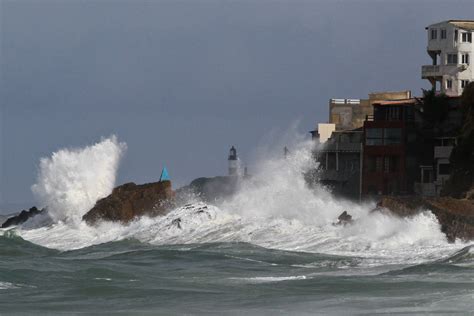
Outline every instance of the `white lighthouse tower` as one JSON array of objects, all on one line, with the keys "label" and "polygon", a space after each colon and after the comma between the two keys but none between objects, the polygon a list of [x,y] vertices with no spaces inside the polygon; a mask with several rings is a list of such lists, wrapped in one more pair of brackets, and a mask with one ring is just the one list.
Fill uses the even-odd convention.
[{"label": "white lighthouse tower", "polygon": [[239,167],[238,160],[237,152],[234,146],[232,146],[229,152],[228,163],[228,172],[229,176],[237,176]]}]

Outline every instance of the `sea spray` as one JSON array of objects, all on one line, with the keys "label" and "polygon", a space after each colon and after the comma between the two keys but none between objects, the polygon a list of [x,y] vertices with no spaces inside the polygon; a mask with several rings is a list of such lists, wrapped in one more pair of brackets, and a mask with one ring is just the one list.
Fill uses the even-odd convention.
[{"label": "sea spray", "polygon": [[[292,142],[290,154],[285,157],[281,154],[262,155],[263,159],[252,168],[252,177],[242,182],[242,186],[233,197],[216,205],[198,203],[185,207],[180,207],[161,217],[151,218],[146,217],[138,218],[127,225],[118,223],[104,222],[96,226],[89,226],[78,219],[97,199],[111,191],[119,158],[125,147],[112,138],[86,149],[63,152],[72,159],[54,159],[59,152],[43,162],[41,188],[47,187],[49,179],[62,179],[55,189],[49,188],[46,201],[54,201],[55,216],[61,220],[75,218],[76,222],[59,222],[51,226],[34,229],[20,229],[19,234],[26,239],[47,247],[66,250],[130,238],[156,245],[226,242],[246,242],[267,248],[370,258],[369,264],[418,262],[435,257],[461,246],[448,244],[433,214],[426,212],[410,218],[400,218],[373,211],[374,203],[358,204],[336,198],[322,186],[309,187],[305,180],[305,174],[317,167],[312,156],[315,144],[306,141]],[[339,226],[333,225],[342,211],[348,211],[354,218],[353,225]],[[80,182],[76,175],[91,166],[95,172]],[[100,195],[96,188],[100,176],[110,180]],[[104,163],[103,155],[116,158],[106,160],[110,165],[90,164],[99,157],[98,161]],[[57,160],[66,162],[53,163]],[[178,218],[180,225],[175,225]]]},{"label": "sea spray", "polygon": [[58,150],[49,157],[40,159],[37,183],[32,186],[32,190],[37,200],[42,207],[47,207],[49,216],[55,221],[64,221],[70,223],[79,223],[83,215],[94,205],[97,200],[110,194],[115,184],[116,174],[120,159],[126,149],[126,144],[118,141],[116,136],[112,135],[111,137],[103,139],[99,142],[83,148],[71,148]]}]

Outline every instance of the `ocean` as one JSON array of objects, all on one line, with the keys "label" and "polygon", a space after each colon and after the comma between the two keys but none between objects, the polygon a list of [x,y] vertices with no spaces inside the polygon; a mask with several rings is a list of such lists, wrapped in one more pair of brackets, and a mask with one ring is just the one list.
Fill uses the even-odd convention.
[{"label": "ocean", "polygon": [[[295,146],[289,159],[265,160],[257,167],[251,182],[246,184],[230,199],[205,204],[197,197],[193,197],[164,216],[154,218],[142,217],[128,224],[102,222],[95,226],[86,225],[81,218],[96,200],[111,193],[120,159],[126,147],[112,137],[86,148],[61,150],[41,160],[38,179],[33,188],[40,207],[48,205],[49,214],[36,216],[21,226],[0,230],[0,314],[61,314],[244,315],[351,315],[414,314],[465,315],[474,314],[474,249],[472,243],[460,241],[448,243],[435,217],[427,209],[410,218],[399,218],[384,212],[372,212],[374,204],[369,202],[361,204],[337,199],[324,187],[308,188],[303,175],[308,168],[312,168],[311,147],[303,142]],[[343,210],[353,215],[354,222],[346,225],[334,225]]]}]

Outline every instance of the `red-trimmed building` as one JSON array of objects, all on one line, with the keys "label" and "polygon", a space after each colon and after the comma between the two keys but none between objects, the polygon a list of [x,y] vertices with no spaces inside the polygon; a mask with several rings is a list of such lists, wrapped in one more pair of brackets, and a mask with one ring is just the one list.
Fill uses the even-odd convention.
[{"label": "red-trimmed building", "polygon": [[374,110],[373,116],[367,116],[364,125],[363,158],[362,195],[367,196],[373,195],[402,194],[408,194],[413,193],[414,184],[418,175],[416,158],[410,155],[412,146],[416,145],[415,120],[415,105],[419,102],[416,98],[393,101],[382,101],[373,104]]}]

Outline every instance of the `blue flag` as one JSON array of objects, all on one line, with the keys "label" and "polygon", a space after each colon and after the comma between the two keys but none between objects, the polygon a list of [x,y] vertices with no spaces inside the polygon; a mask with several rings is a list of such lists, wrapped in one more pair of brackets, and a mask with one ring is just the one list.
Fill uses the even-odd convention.
[{"label": "blue flag", "polygon": [[165,166],[162,170],[159,182],[166,181],[170,181],[170,178],[167,170]]}]

